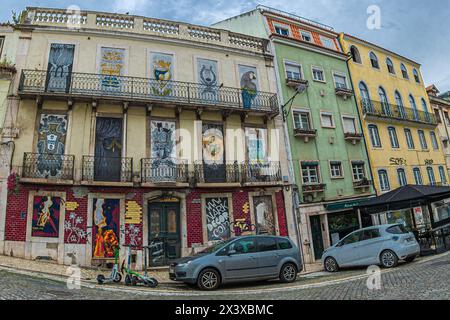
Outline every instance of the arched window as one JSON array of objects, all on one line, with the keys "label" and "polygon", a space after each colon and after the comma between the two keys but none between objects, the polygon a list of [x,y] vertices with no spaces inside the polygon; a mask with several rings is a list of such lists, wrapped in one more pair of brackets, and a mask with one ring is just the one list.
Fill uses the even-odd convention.
[{"label": "arched window", "polygon": [[370,139],[373,147],[376,148],[381,148],[381,140],[379,134],[378,127],[375,125],[371,124],[368,126]]},{"label": "arched window", "polygon": [[444,167],[443,166],[439,166],[438,170],[439,170],[440,177],[442,185],[446,185],[447,183],[447,179]]},{"label": "arched window", "polygon": [[420,83],[420,78],[417,70],[414,68],[413,71],[414,78],[417,83]]},{"label": "arched window", "polygon": [[398,180],[400,187],[407,185],[407,179],[405,171],[403,168],[398,168],[397,171]]},{"label": "arched window", "polygon": [[387,68],[389,73],[394,74],[395,74],[395,71],[393,63],[391,59],[389,58],[387,58],[386,61]]},{"label": "arched window", "polygon": [[435,185],[436,183],[434,172],[433,168],[431,167],[427,167],[427,171],[430,184],[431,185]]},{"label": "arched window", "polygon": [[395,149],[399,148],[399,144],[397,135],[396,130],[394,127],[388,127],[389,138],[390,138],[391,147]]},{"label": "arched window", "polygon": [[385,90],[381,87],[379,87],[378,92],[380,99],[382,110],[382,114],[385,115],[391,115],[391,112],[387,96]]},{"label": "arched window", "polygon": [[378,173],[379,180],[381,191],[389,191],[390,189],[390,187],[388,175],[386,170],[379,170]]},{"label": "arched window", "polygon": [[357,63],[362,63],[361,58],[359,51],[355,46],[351,46],[350,50],[352,58],[353,61]]},{"label": "arched window", "polygon": [[430,115],[428,111],[428,107],[426,102],[424,98],[421,98],[422,107],[425,114],[425,120],[428,122],[432,121],[431,120],[431,119]]},{"label": "arched window", "polygon": [[402,63],[400,67],[401,69],[402,75],[404,79],[409,79],[409,76],[406,68],[404,64]]},{"label": "arched window", "polygon": [[399,92],[396,89],[395,93],[395,97],[396,103],[398,109],[398,113],[401,118],[405,118],[405,111],[402,98]]},{"label": "arched window", "polygon": [[411,107],[413,110],[414,121],[415,120],[419,120],[419,116],[417,108],[414,97],[410,94],[409,96],[409,100]]},{"label": "arched window", "polygon": [[369,55],[372,67],[378,69],[380,68],[379,65],[378,59],[376,55],[372,52],[371,51]]},{"label": "arched window", "polygon": [[362,82],[359,83],[359,88],[362,102],[363,110],[365,113],[368,112],[374,112],[373,107],[370,100],[370,95],[367,86]]},{"label": "arched window", "polygon": [[420,168],[417,168],[417,167],[413,169],[413,172],[415,180],[416,185],[423,185],[423,182],[421,173]]}]

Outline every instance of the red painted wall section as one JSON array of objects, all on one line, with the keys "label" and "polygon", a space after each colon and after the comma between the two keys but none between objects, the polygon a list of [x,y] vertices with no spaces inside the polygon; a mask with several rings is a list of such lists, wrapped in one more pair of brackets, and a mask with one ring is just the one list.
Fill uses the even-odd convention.
[{"label": "red painted wall section", "polygon": [[285,205],[283,191],[279,191],[275,194],[278,217],[278,221],[280,236],[288,236],[288,231],[286,217]]},{"label": "red painted wall section", "polygon": [[203,243],[203,237],[201,205],[201,193],[197,190],[189,192],[186,198],[186,207],[187,239],[188,247],[190,247],[195,243],[199,244]]},{"label": "red painted wall section", "polygon": [[5,240],[10,241],[26,241],[27,212],[28,210],[28,200],[29,190],[28,186],[21,185],[18,193],[16,194],[10,192],[8,195],[8,200],[6,209],[5,234]]},{"label": "red painted wall section", "polygon": [[[234,192],[232,196],[233,198],[233,212],[234,220],[238,219],[242,219],[244,218],[249,220],[250,222],[249,201],[249,195],[247,191],[237,191],[239,192]],[[247,213],[244,212],[244,204],[248,209]]]}]

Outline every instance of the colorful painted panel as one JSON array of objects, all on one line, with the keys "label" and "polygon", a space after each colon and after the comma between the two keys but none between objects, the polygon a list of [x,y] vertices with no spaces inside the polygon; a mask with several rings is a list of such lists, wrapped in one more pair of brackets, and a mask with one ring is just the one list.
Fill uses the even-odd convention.
[{"label": "colorful painted panel", "polygon": [[238,67],[239,73],[240,85],[242,92],[242,100],[244,109],[250,109],[254,105],[254,101],[257,95],[257,92],[259,87],[258,82],[257,71],[255,67],[240,65]]},{"label": "colorful painted panel", "polygon": [[200,99],[205,100],[213,100],[213,101],[217,100],[218,88],[218,65],[217,61],[199,58],[197,60],[197,69],[198,75],[197,75],[200,86],[199,89],[199,93]]},{"label": "colorful painted panel", "polygon": [[120,242],[120,199],[111,199],[93,198],[93,226],[92,230],[93,248],[93,258],[113,258],[115,248],[119,246]]},{"label": "colorful painted panel", "polygon": [[253,199],[253,204],[256,224],[256,228],[257,234],[268,234],[275,235],[275,223],[274,212],[272,202],[272,196],[254,196]]},{"label": "colorful painted panel", "polygon": [[207,162],[224,163],[224,145],[223,126],[221,125],[212,124],[204,123],[202,127],[202,140],[203,160]]},{"label": "colorful painted panel", "polygon": [[248,160],[253,163],[259,163],[263,162],[267,160],[267,140],[266,142],[267,136],[267,129],[259,128],[250,128],[246,127],[245,130],[247,153]]},{"label": "colorful painted panel", "polygon": [[71,44],[56,44],[51,44],[47,69],[48,73],[47,75],[46,90],[50,92],[68,92],[70,86],[71,74],[73,66],[73,62],[75,46]]},{"label": "colorful painted panel", "polygon": [[150,55],[150,74],[151,78],[160,81],[154,82],[156,81],[151,82],[151,90],[152,94],[162,96],[167,96],[171,95],[172,91],[172,83],[169,81],[173,80],[174,71],[173,62],[173,55],[169,54],[160,53],[156,53],[152,52]]},{"label": "colorful painted panel", "polygon": [[228,198],[224,197],[220,197],[216,198],[206,198],[205,201],[206,223],[207,231],[207,240],[210,241],[225,239],[230,237],[229,205]]},{"label": "colorful painted panel", "polygon": [[125,49],[103,47],[102,46],[100,56],[100,68],[99,73],[103,75],[101,79],[102,90],[112,90],[120,88],[120,76],[124,75],[125,61]]},{"label": "colorful painted panel", "polygon": [[41,237],[58,238],[59,236],[60,209],[61,205],[61,198],[57,197],[45,196],[35,196],[33,200],[33,209],[32,224],[31,237]]},{"label": "colorful painted panel", "polygon": [[63,169],[63,157],[65,150],[65,142],[67,131],[67,115],[46,114],[42,114],[40,118],[38,133],[37,150],[38,154],[37,159],[37,175],[43,177],[56,177],[60,176]]},{"label": "colorful painted panel", "polygon": [[175,181],[177,174],[177,168],[175,160],[176,154],[175,137],[176,123],[173,121],[169,121],[151,120],[151,156],[152,160],[151,167],[151,175],[154,181]]}]

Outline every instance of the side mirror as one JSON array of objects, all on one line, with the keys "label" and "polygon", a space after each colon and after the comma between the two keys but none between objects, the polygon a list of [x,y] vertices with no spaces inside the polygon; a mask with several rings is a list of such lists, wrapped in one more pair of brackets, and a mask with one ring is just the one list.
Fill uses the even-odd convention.
[{"label": "side mirror", "polygon": [[228,251],[228,256],[230,256],[236,254],[236,250],[231,249],[231,250]]}]

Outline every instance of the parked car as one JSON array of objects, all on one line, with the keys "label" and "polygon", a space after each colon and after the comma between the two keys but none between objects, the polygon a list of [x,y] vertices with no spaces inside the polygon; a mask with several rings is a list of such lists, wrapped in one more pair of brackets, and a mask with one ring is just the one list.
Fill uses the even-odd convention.
[{"label": "parked car", "polygon": [[194,255],[182,258],[170,265],[169,270],[170,279],[198,286],[201,290],[214,290],[224,283],[264,280],[278,278],[283,282],[292,282],[296,280],[297,274],[301,267],[301,263],[299,250],[289,238],[276,236],[260,235],[258,236],[242,236],[219,242]]},{"label": "parked car", "polygon": [[324,251],[322,258],[325,270],[329,272],[336,272],[342,267],[359,266],[380,265],[386,268],[391,268],[396,266],[399,260],[404,260],[411,263],[420,253],[420,247],[413,233],[407,231],[402,224],[389,224],[365,228],[354,231],[333,246]]}]

